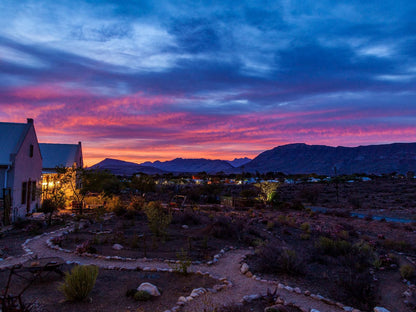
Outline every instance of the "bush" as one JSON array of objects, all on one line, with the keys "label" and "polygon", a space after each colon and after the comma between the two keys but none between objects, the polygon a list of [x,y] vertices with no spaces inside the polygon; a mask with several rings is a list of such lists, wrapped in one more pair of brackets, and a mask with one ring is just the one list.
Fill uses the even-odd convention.
[{"label": "bush", "polygon": [[115,196],[112,197],[106,200],[106,204],[105,207],[110,211],[114,212],[117,216],[121,216],[125,214],[127,211],[126,207],[123,204],[120,198],[121,197]]},{"label": "bush", "polygon": [[177,255],[178,261],[175,263],[174,263],[172,267],[175,272],[185,275],[188,274],[188,270],[192,262],[189,257],[188,253],[182,249],[181,250],[181,251],[175,254]]},{"label": "bush", "polygon": [[301,230],[306,233],[310,233],[311,232],[311,228],[309,223],[307,222],[305,222],[301,224],[300,227]]},{"label": "bush", "polygon": [[65,273],[64,283],[60,285],[59,289],[65,296],[67,300],[72,301],[81,301],[87,298],[87,297],[92,290],[95,284],[98,273],[98,267],[91,265],[84,266],[80,265],[73,268],[70,273]]},{"label": "bush", "polygon": [[352,251],[352,245],[348,242],[344,240],[333,240],[329,238],[321,236],[315,245],[316,249],[317,249],[324,254],[326,254],[335,257],[342,255],[346,255]]},{"label": "bush", "polygon": [[352,271],[348,273],[344,274],[339,278],[338,283],[347,296],[346,301],[359,308],[366,311],[371,310],[375,305],[376,293],[374,288],[372,284],[372,278],[370,274],[366,273],[357,273]]},{"label": "bush", "polygon": [[412,265],[408,264],[407,264],[400,266],[400,271],[401,277],[408,280],[412,278],[415,274],[415,269]]},{"label": "bush", "polygon": [[152,297],[152,296],[149,292],[141,290],[142,291],[138,291],[133,295],[134,300],[139,301],[147,301],[151,299]]},{"label": "bush", "polygon": [[285,249],[275,246],[269,244],[261,247],[257,252],[258,262],[258,270],[263,273],[270,273],[274,274],[281,273],[285,273],[289,275],[295,275],[303,273],[302,267],[303,261],[299,258],[294,250],[289,249]]},{"label": "bush", "polygon": [[158,202],[151,202],[145,207],[145,212],[148,219],[148,224],[149,228],[152,232],[154,234],[159,237],[167,235],[166,231],[168,226],[171,222],[172,218],[171,214],[164,210],[163,206]]}]

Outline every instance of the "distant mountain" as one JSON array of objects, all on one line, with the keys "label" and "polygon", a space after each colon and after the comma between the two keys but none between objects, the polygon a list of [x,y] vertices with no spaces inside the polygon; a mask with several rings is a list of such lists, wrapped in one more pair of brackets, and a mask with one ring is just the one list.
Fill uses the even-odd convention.
[{"label": "distant mountain", "polygon": [[130,176],[136,173],[154,174],[158,174],[165,173],[161,170],[153,167],[145,166],[130,162],[114,159],[107,158],[102,161],[88,168],[88,169],[99,170],[107,170],[112,173],[116,175],[123,175]]},{"label": "distant mountain", "polygon": [[368,173],[372,173],[377,174],[394,172],[403,173],[410,171],[416,171],[416,143],[400,143],[352,147],[333,147],[321,145],[309,145],[301,143],[302,144],[291,144],[280,146],[264,152],[260,154],[250,162],[244,165],[244,170],[248,172],[267,172],[272,171],[292,174],[299,173],[314,173],[328,175],[334,175],[334,166],[339,174]]},{"label": "distant mountain", "polygon": [[252,159],[245,157],[243,158],[235,158],[235,159],[231,161],[226,161],[234,167],[239,167],[244,165],[250,162]]},{"label": "distant mountain", "polygon": [[231,164],[226,161],[222,160],[194,159],[189,159],[177,158],[170,161],[159,162],[161,161],[150,162],[146,162],[141,164],[143,166],[151,166],[159,169],[164,171],[176,173],[195,173],[204,172],[212,174],[216,173],[221,171],[228,172],[235,170],[235,169]]}]

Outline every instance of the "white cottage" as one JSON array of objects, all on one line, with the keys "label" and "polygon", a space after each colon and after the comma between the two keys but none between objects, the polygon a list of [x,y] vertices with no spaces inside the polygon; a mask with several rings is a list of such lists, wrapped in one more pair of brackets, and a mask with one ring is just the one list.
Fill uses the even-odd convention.
[{"label": "white cottage", "polygon": [[27,123],[8,123],[0,122],[0,193],[2,213],[2,222],[7,225],[10,221],[14,222],[19,218],[24,218],[27,214],[31,213],[40,205],[40,201],[37,190],[40,185],[42,169],[42,158],[34,126],[33,119],[27,119]]}]

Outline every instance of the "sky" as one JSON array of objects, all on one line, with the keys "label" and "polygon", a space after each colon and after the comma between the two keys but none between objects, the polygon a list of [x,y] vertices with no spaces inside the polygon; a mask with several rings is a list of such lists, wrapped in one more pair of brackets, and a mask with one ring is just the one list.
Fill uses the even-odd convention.
[{"label": "sky", "polygon": [[38,141],[46,143],[82,143],[85,163],[91,165],[107,157],[136,162],[184,158],[232,159],[236,157],[254,157],[264,151],[283,144],[294,143],[352,146],[416,141],[416,0],[337,1],[330,0],[222,1],[155,1],[1,0],[0,5],[0,122],[26,122],[26,118],[34,118]]}]

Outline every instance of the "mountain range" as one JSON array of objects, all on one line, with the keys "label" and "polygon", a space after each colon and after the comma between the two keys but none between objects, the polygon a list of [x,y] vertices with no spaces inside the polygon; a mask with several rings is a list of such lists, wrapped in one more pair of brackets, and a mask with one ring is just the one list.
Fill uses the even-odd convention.
[{"label": "mountain range", "polygon": [[139,164],[112,159],[106,159],[90,168],[108,170],[115,174],[128,175],[139,172],[150,174],[171,172],[176,173],[184,172],[191,173],[206,172],[212,174],[222,171],[226,173],[257,172],[263,173],[268,172],[283,172],[287,174],[302,174],[313,173],[325,175],[334,175],[336,167],[336,174],[371,173],[376,174],[396,172],[403,173],[410,171],[416,171],[416,143],[399,143],[351,147],[334,147],[322,145],[309,145],[302,143],[296,143],[276,147],[260,154],[252,160],[245,158],[231,161],[200,159],[187,159],[177,158],[173,160],[162,162],[158,161]]}]

